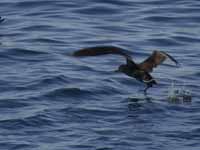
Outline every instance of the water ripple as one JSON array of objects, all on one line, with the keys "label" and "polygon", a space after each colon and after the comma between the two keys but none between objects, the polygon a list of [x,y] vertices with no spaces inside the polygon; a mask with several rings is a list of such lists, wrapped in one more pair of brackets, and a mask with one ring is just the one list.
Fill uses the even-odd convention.
[{"label": "water ripple", "polygon": [[53,124],[51,120],[50,119],[49,120],[47,116],[43,115],[36,115],[36,116],[24,118],[25,119],[18,119],[6,120],[0,121],[0,127],[8,130],[17,130],[18,128],[33,127],[44,127],[53,126]]},{"label": "water ripple", "polygon": [[68,88],[54,89],[55,90],[48,92],[50,93],[45,94],[45,97],[54,98],[52,99],[56,98],[61,97],[63,98],[68,97],[80,97],[80,95],[85,96],[83,95],[88,96],[86,95],[91,94],[91,92],[86,90],[83,90],[79,88],[75,88],[71,87],[73,88]]},{"label": "water ripple", "polygon": [[[198,126],[200,118],[199,109],[199,74],[199,40],[200,4],[198,0],[185,1],[153,0],[144,1],[136,0],[82,0],[78,1],[70,0],[49,1],[40,0],[36,1],[32,0],[1,0],[0,5],[1,16],[0,21],[0,106],[0,149],[47,149],[51,150],[64,149],[94,149],[98,150],[145,149],[160,149],[167,150],[171,148],[178,149],[199,149],[199,133],[200,129]],[[118,46],[128,50],[136,63],[144,60],[156,49],[160,49],[172,55],[182,64],[181,68],[171,67],[169,62],[156,68],[152,74],[159,84],[149,90],[146,96],[138,90],[144,89],[144,85],[134,79],[113,71],[121,64],[126,63],[123,57],[110,55],[95,57],[73,58],[71,54],[80,48],[100,45],[109,45]],[[189,89],[193,95],[191,103],[172,102],[168,100],[168,93],[173,80],[175,87]]]}]

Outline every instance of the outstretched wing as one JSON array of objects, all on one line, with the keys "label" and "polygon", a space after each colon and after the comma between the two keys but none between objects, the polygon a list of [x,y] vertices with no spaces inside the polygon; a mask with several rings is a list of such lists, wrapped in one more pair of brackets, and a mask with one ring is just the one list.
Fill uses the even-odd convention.
[{"label": "outstretched wing", "polygon": [[143,70],[147,72],[152,72],[153,70],[153,68],[157,67],[159,65],[168,58],[172,60],[177,66],[178,64],[178,63],[173,57],[166,53],[161,51],[154,51],[151,56],[150,56],[145,60],[141,63],[140,62],[139,67]]},{"label": "outstretched wing", "polygon": [[92,47],[81,49],[77,51],[74,52],[73,55],[74,56],[78,57],[83,56],[95,56],[109,54],[113,54],[120,55],[125,57],[127,61],[127,63],[131,63],[129,62],[135,63],[132,60],[131,56],[127,54],[127,50],[125,50],[121,48],[113,46],[99,46],[95,47]]},{"label": "outstretched wing", "polygon": [[109,54],[116,54],[121,55],[126,57],[130,57],[125,51],[124,49],[118,47],[112,46],[96,46],[98,47],[94,47],[84,48],[74,52],[73,55],[74,56],[95,56]]}]

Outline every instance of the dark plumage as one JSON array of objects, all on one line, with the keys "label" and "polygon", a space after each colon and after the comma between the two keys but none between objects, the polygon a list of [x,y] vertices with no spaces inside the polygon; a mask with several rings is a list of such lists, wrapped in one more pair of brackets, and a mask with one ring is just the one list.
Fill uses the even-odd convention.
[{"label": "dark plumage", "polygon": [[120,65],[117,71],[120,72],[122,72],[131,77],[133,77],[142,82],[146,84],[148,86],[144,89],[145,93],[147,89],[151,87],[155,84],[157,84],[155,80],[150,74],[153,70],[153,68],[157,67],[160,64],[167,58],[171,59],[177,65],[178,63],[173,57],[168,54],[164,52],[158,51],[154,51],[147,59],[142,62],[137,64],[137,63],[134,62],[129,54],[127,54],[127,50],[125,50],[121,48],[113,46],[98,46],[100,47],[95,47],[85,48],[74,52],[73,55],[74,56],[78,57],[83,56],[95,56],[109,54],[115,54],[119,55],[124,56],[126,60],[126,64],[124,64]]}]

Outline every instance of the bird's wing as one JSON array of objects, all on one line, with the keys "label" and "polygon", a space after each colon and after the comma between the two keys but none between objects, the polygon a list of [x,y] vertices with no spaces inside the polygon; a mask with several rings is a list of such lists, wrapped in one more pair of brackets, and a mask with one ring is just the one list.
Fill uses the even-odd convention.
[{"label": "bird's wing", "polygon": [[73,55],[74,56],[95,56],[109,54],[114,54],[121,55],[125,57],[130,57],[125,51],[124,49],[118,47],[112,46],[96,46],[98,47],[94,47],[84,48],[74,52]]},{"label": "bird's wing", "polygon": [[120,55],[125,57],[127,61],[127,63],[133,62],[131,57],[128,53],[127,55],[127,50],[125,50],[121,48],[113,46],[96,46],[98,47],[94,47],[84,48],[74,52],[73,55],[74,56],[78,57],[83,56],[95,56],[109,54],[113,54]]},{"label": "bird's wing", "polygon": [[152,72],[153,70],[153,68],[157,67],[159,65],[168,58],[172,60],[174,62],[175,62],[176,65],[178,65],[178,63],[173,57],[166,53],[161,51],[154,51],[151,56],[150,56],[145,60],[141,63],[140,62],[139,67],[143,70],[147,72]]}]

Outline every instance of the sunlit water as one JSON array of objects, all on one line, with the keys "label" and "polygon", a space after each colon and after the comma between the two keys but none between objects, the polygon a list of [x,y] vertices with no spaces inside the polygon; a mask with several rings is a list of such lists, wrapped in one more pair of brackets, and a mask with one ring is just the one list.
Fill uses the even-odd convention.
[{"label": "sunlit water", "polygon": [[[200,52],[200,26],[200,1],[196,0],[148,0],[144,1],[138,0],[47,0],[0,0],[0,16],[6,20],[0,22],[0,150],[64,150],[68,149],[81,150],[150,150],[158,149],[167,150],[171,149],[186,150],[199,150],[200,144],[200,101],[199,84],[200,66],[199,62]],[[172,55],[183,65],[179,68],[163,65],[156,69],[153,74],[159,84],[149,90],[145,98],[138,91],[144,88],[143,84],[122,74],[113,72],[119,64],[124,63],[124,58],[117,56],[111,56],[84,58],[73,58],[71,54],[80,48],[93,46],[98,45],[114,45],[130,50],[135,61],[142,61],[155,49],[160,49]],[[169,101],[168,94],[172,81],[175,82],[176,89],[184,87],[192,93],[192,101],[188,103]]]}]

